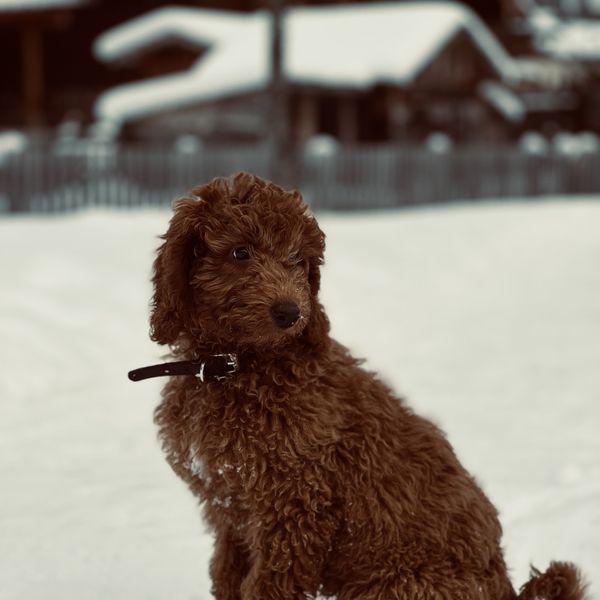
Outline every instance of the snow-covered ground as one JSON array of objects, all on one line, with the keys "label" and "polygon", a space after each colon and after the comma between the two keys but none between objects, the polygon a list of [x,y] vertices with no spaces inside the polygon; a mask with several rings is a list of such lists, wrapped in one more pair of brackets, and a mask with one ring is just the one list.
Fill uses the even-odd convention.
[{"label": "snow-covered ground", "polygon": [[[593,198],[464,205],[384,213],[319,216],[329,239],[322,296],[333,324],[334,335],[370,361],[416,408],[446,429],[463,462],[477,476],[502,513],[507,556],[517,586],[525,580],[530,561],[543,568],[552,557],[578,562],[600,593],[600,202]],[[167,211],[113,212],[97,211],[49,218],[21,217],[0,220],[0,599],[72,599],[198,600],[210,598],[207,565],[213,540],[204,530],[194,498],[168,469],[158,447],[151,415],[163,381],[128,382],[126,370],[158,361],[163,350],[147,341],[147,311],[151,257],[169,217]]]}]

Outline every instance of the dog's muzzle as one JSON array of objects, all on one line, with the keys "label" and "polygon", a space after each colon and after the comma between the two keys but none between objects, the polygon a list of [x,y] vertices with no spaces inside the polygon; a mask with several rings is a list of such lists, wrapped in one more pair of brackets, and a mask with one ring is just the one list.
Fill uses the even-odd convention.
[{"label": "dog's muzzle", "polygon": [[279,328],[283,329],[287,329],[293,326],[297,322],[300,317],[300,308],[295,303],[289,302],[280,302],[272,305],[270,310],[272,319]]}]

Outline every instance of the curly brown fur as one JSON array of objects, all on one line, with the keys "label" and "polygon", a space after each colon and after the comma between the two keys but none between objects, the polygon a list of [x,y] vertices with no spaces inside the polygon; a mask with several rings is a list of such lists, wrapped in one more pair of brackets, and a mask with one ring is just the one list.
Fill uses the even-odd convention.
[{"label": "curly brown fur", "polygon": [[[199,385],[193,377],[172,377],[154,414],[169,463],[203,503],[205,515],[217,538],[210,568],[214,595],[218,600],[306,599],[320,591],[341,600],[444,599],[507,600],[517,598],[508,578],[500,544],[501,530],[496,510],[457,459],[441,430],[415,414],[373,374],[363,370],[347,350],[328,336],[329,324],[317,295],[324,247],[324,235],[297,192],[288,192],[247,173],[229,179],[220,178],[193,190],[193,198],[179,201],[155,262],[152,337],[158,343],[171,345],[175,358],[182,359],[219,352],[237,352],[242,370],[229,379]],[[554,563],[545,575],[534,574],[519,599],[578,600],[584,596],[575,568]],[[302,316],[289,328],[279,328],[271,316],[271,306],[282,301],[297,304]],[[233,250],[242,246],[250,252],[246,260],[235,259]]]},{"label": "curly brown fur", "polygon": [[552,562],[546,572],[542,573],[536,569],[532,567],[531,579],[523,585],[518,596],[518,600],[578,600],[584,596],[586,588],[577,569],[568,563],[556,562]]}]

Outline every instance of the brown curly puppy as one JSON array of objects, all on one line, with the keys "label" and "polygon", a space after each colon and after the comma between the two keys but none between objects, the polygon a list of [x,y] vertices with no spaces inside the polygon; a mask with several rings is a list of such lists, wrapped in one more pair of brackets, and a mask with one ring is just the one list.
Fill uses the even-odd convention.
[{"label": "brown curly puppy", "polygon": [[[317,298],[325,238],[300,196],[246,173],[232,178],[220,178],[193,190],[193,198],[180,200],[155,262],[152,338],[161,344],[170,344],[177,359],[191,359],[225,352],[237,354],[240,370],[226,379],[201,383],[193,376],[173,377],[167,384],[155,415],[169,463],[203,503],[205,514],[217,538],[210,569],[215,597],[220,600],[310,599],[318,593],[344,600],[445,599],[509,600],[517,597],[510,583],[500,547],[501,529],[495,508],[459,462],[441,430],[415,414],[382,383],[328,335],[328,320]],[[585,594],[575,567],[554,562],[546,573],[535,572],[518,597],[527,600],[580,600]]]}]

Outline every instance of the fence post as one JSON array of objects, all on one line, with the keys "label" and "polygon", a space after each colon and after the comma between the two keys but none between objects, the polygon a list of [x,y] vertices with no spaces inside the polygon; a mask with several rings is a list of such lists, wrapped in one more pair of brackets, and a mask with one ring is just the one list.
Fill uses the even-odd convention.
[{"label": "fence post", "polygon": [[27,212],[30,208],[30,190],[27,189],[25,174],[27,170],[25,164],[28,159],[27,154],[8,157],[6,165],[7,169],[7,187],[6,192],[8,196],[8,208],[9,212],[14,213]]},{"label": "fence post", "polygon": [[[319,209],[365,209],[491,197],[495,198],[547,194],[600,193],[600,153],[586,155],[576,159],[555,153],[533,155],[521,152],[517,147],[490,148],[460,147],[447,154],[432,153],[420,147],[399,146],[341,146],[331,153],[316,155],[297,153],[299,186]],[[200,153],[178,155],[171,145],[146,147],[121,145],[118,157],[84,148],[79,152],[55,153],[52,148],[33,148],[25,153],[3,157],[0,163],[0,195],[5,201],[2,209],[15,213],[31,211],[62,211],[95,204],[136,206],[155,202],[164,203],[171,197],[182,193],[192,185],[220,175],[243,169],[268,176],[270,152],[268,146],[203,146]]]}]

